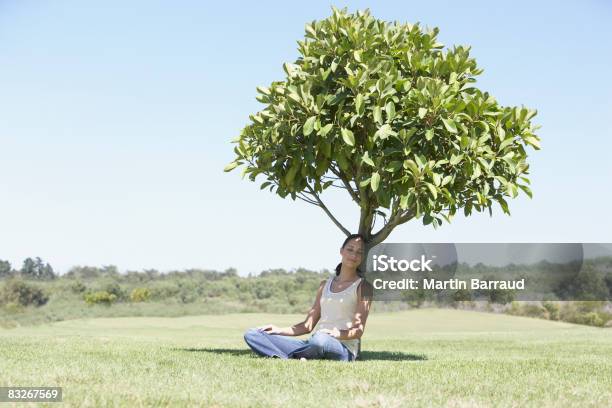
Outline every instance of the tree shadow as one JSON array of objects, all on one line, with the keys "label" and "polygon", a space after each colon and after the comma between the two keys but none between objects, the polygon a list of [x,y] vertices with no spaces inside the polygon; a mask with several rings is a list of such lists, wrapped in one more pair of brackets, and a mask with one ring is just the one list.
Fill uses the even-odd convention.
[{"label": "tree shadow", "polygon": [[400,352],[380,351],[362,351],[359,355],[357,361],[383,360],[394,361],[423,361],[428,360],[427,356],[423,354],[417,354]]},{"label": "tree shadow", "polygon": [[[416,354],[399,352],[379,351],[362,351],[356,362],[363,361],[385,360],[388,361],[423,361],[428,359],[424,354]],[[250,355],[257,356],[251,349],[238,349],[216,348],[173,348],[172,351],[197,352],[205,353],[224,354],[234,356],[243,356]]]},{"label": "tree shadow", "polygon": [[216,348],[174,348],[173,351],[197,352],[213,353],[218,354],[226,354],[236,356],[241,356],[245,355],[254,354],[254,352],[249,349],[238,349]]}]

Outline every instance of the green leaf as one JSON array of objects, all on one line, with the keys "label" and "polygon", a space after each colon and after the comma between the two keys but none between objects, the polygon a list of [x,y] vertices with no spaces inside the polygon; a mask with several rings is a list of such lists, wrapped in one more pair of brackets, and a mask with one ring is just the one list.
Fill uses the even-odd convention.
[{"label": "green leaf", "polygon": [[308,118],[304,124],[303,130],[303,134],[306,136],[310,135],[314,129],[314,125],[316,120],[316,116],[312,116]]},{"label": "green leaf", "polygon": [[358,62],[362,62],[362,50],[355,50],[353,53],[354,59]]},{"label": "green leaf", "polygon": [[374,121],[381,125],[383,124],[382,117],[382,110],[380,106],[376,106],[373,110],[373,115]]},{"label": "green leaf", "polygon": [[501,197],[499,197],[495,200],[497,200],[501,207],[504,213],[510,215],[510,213],[507,202]]},{"label": "green leaf", "polygon": [[441,185],[441,178],[440,174],[436,173],[433,173],[432,176],[434,184],[434,185],[439,186]]},{"label": "green leaf", "polygon": [[427,187],[431,193],[434,199],[437,199],[437,191],[436,187],[432,184],[428,182],[425,183]]},{"label": "green leaf", "polygon": [[500,144],[498,151],[502,151],[504,148],[508,146],[512,143],[513,143],[514,139],[513,137],[510,137],[506,139]]},{"label": "green leaf", "polygon": [[425,137],[427,141],[432,140],[432,139],[434,135],[434,130],[432,128],[425,130]]},{"label": "green leaf", "polygon": [[355,141],[353,133],[350,129],[341,128],[341,134],[343,139],[345,143],[351,146],[355,146]]},{"label": "green leaf", "polygon": [[506,186],[506,190],[508,193],[512,198],[516,198],[518,194],[518,189],[515,183],[508,182]]},{"label": "green leaf", "polygon": [[442,119],[444,125],[448,132],[456,134],[457,132],[457,127],[455,122],[451,119]]},{"label": "green leaf", "polygon": [[259,92],[265,95],[270,95],[270,89],[266,87],[257,86],[256,88],[258,92]]},{"label": "green leaf", "polygon": [[402,166],[402,162],[400,161],[392,161],[385,169],[385,171],[390,172],[394,172],[401,168]]},{"label": "green leaf", "polygon": [[541,148],[540,143],[538,138],[534,136],[526,136],[524,139],[524,141],[528,144],[532,146],[537,150],[538,150]]},{"label": "green leaf", "polygon": [[408,202],[409,196],[407,195],[403,195],[405,196],[401,196],[400,201],[400,207],[403,211],[404,210],[408,207]]},{"label": "green leaf", "polygon": [[392,121],[395,116],[396,113],[395,108],[393,101],[390,101],[386,104],[385,109],[387,116],[387,121]]},{"label": "green leaf", "polygon": [[380,127],[377,131],[374,136],[375,138],[386,139],[390,136],[397,136],[396,132],[392,130],[389,124],[384,124],[384,125]]},{"label": "green leaf", "polygon": [[427,108],[419,108],[418,113],[419,118],[422,119],[424,118],[428,111]]},{"label": "green leaf", "polygon": [[529,187],[528,187],[524,185],[518,185],[518,187],[522,189],[529,197],[530,198],[532,198],[532,192]]},{"label": "green leaf", "polygon": [[422,155],[419,155],[421,156],[415,154],[415,160],[420,170],[426,166],[427,162],[426,158]]},{"label": "green leaf", "polygon": [[[344,92],[340,92],[337,94],[333,95],[329,95],[327,98],[327,103],[330,105],[336,105],[343,101],[346,97],[348,95]],[[298,101],[299,103],[299,98]]]},{"label": "green leaf", "polygon": [[262,190],[272,184],[272,182],[268,181],[267,181],[263,183],[260,188]]},{"label": "green leaf", "polygon": [[361,187],[365,187],[370,184],[371,180],[371,178],[368,178],[368,179],[361,181],[360,184]]},{"label": "green leaf", "polygon": [[[498,138],[501,140],[504,140],[505,138],[505,131],[501,125],[498,125],[496,129],[497,129],[498,134]],[[485,113],[486,115],[486,112]]]},{"label": "green leaf", "polygon": [[363,156],[362,159],[362,161],[373,167],[375,167],[375,165],[371,158],[369,157],[369,153],[366,151]]},{"label": "green leaf", "polygon": [[228,172],[232,170],[237,167],[237,166],[241,164],[240,162],[233,162],[224,167],[224,172]]},{"label": "green leaf", "polygon": [[362,115],[364,113],[365,109],[364,103],[364,99],[362,94],[358,94],[355,99],[355,105],[356,111],[358,115]]},{"label": "green leaf", "polygon": [[327,124],[320,129],[318,133],[319,135],[324,137],[330,132],[333,127],[333,124]]},{"label": "green leaf", "polygon": [[299,161],[296,160],[291,166],[286,174],[284,180],[288,187],[289,186],[293,183],[294,178],[301,166]]},{"label": "green leaf", "polygon": [[310,34],[311,34],[312,37],[316,37],[316,32],[313,27],[309,24],[306,24],[305,27],[306,32]]},{"label": "green leaf", "polygon": [[380,176],[378,172],[374,172],[371,177],[371,178],[370,184],[373,192],[377,191],[380,181]]},{"label": "green leaf", "polygon": [[449,162],[449,163],[453,166],[457,165],[463,158],[463,154],[457,155],[457,156],[453,154],[452,156],[451,154],[451,158]]},{"label": "green leaf", "polygon": [[421,174],[420,173],[419,169],[416,163],[412,160],[409,159],[404,161],[404,168],[408,169],[415,175]]},{"label": "green leaf", "polygon": [[408,142],[412,136],[416,133],[417,129],[418,128],[411,128],[407,130],[405,129],[401,129],[399,133],[400,138],[401,138],[404,143]]}]

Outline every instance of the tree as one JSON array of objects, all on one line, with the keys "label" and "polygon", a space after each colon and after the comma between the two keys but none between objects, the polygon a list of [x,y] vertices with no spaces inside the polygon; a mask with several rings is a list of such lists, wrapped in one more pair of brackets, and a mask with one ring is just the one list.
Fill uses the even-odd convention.
[{"label": "tree", "polygon": [[11,276],[12,272],[12,268],[10,262],[4,260],[0,260],[0,278],[2,278]]},{"label": "tree", "polygon": [[26,258],[24,261],[20,272],[22,276],[33,279],[48,279],[50,280],[56,277],[52,267],[49,263],[44,263],[40,257],[36,257],[35,259],[30,258]]},{"label": "tree", "polygon": [[[269,87],[258,87],[258,100],[267,106],[250,117],[251,121],[234,140],[236,157],[223,171],[229,171],[244,165],[242,176],[254,181],[259,173],[267,177],[260,189],[267,188],[282,197],[290,196],[320,207],[344,234],[350,234],[323,202],[322,193],[330,187],[344,189],[360,209],[358,231],[366,237],[366,251],[382,241],[400,224],[417,219],[436,228],[445,220],[449,223],[460,208],[467,217],[474,211],[491,211],[496,201],[504,213],[510,214],[506,198],[516,198],[520,188],[530,197],[526,146],[539,149],[539,139],[531,122],[537,111],[521,107],[502,107],[491,95],[474,87],[475,77],[483,71],[469,55],[470,47],[458,46],[443,51],[444,45],[437,41],[438,28],[423,31],[418,24],[390,23],[373,18],[368,10],[352,14],[333,8],[332,17],[305,25],[305,40],[298,42],[299,58],[292,64],[283,64],[286,80],[273,82]],[[377,218],[382,220],[382,226],[375,230]]]}]

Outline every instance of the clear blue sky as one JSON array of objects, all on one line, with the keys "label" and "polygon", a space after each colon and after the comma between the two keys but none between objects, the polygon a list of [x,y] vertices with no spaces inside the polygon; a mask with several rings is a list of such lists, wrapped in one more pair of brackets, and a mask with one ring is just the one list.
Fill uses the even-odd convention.
[{"label": "clear blue sky", "polygon": [[[283,78],[282,63],[297,58],[296,40],[303,38],[304,23],[330,16],[330,2],[286,2],[106,1],[102,2],[2,0],[0,8],[0,256],[19,268],[24,257],[40,256],[62,273],[74,265],[117,265],[120,270],[152,268],[163,270],[196,267],[222,270],[234,266],[243,274],[269,268],[334,268],[343,236],[319,208],[258,190],[260,185],[240,178],[240,172],[223,173],[222,169],[234,156],[230,142],[261,105],[255,99],[255,87]],[[393,232],[386,242],[612,242],[612,157],[612,90],[610,70],[612,63],[612,6],[604,1],[534,1],[492,2],[335,2],[336,7],[348,6],[350,11],[369,7],[375,17],[440,27],[439,39],[446,45],[467,44],[484,71],[477,85],[493,94],[502,105],[524,105],[537,109],[543,149],[530,155],[533,200],[523,196],[510,202],[512,217],[497,212],[462,218],[435,230],[417,222],[404,224]],[[343,195],[323,196],[349,229],[356,228],[359,210]]]}]

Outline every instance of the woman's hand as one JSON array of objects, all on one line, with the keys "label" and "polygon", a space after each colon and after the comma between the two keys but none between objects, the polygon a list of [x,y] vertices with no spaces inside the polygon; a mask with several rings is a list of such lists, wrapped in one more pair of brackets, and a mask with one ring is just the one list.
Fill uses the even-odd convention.
[{"label": "woman's hand", "polygon": [[269,334],[279,334],[281,333],[281,329],[278,327],[274,325],[270,324],[266,325],[257,327],[257,329],[263,330],[265,332]]},{"label": "woman's hand", "polygon": [[339,329],[335,328],[331,329],[320,329],[319,331],[326,333],[330,335],[335,338],[339,338],[341,334],[340,333]]}]

